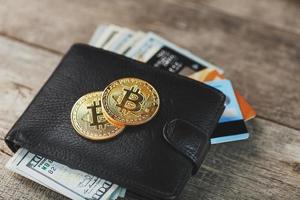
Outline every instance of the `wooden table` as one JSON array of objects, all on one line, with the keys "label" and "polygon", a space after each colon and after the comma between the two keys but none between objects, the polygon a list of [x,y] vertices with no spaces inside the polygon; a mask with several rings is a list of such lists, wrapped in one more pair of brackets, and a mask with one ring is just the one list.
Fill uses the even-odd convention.
[{"label": "wooden table", "polygon": [[1,0],[0,7],[0,199],[64,199],[66,198],[33,182],[7,170],[4,166],[12,154],[3,141],[5,135],[27,106],[39,89],[47,79],[71,44],[78,42],[87,42],[98,24],[112,23],[146,31],[153,31],[181,46],[190,50],[211,62],[224,67],[226,75],[257,110],[258,116],[249,126],[252,135],[249,140],[212,146],[211,150],[200,170],[188,183],[182,194],[180,199],[190,200],[199,199],[300,199],[300,66],[300,2],[295,0],[210,0],[184,0],[119,1],[115,0],[103,1],[92,0],[88,1],[48,0]]}]

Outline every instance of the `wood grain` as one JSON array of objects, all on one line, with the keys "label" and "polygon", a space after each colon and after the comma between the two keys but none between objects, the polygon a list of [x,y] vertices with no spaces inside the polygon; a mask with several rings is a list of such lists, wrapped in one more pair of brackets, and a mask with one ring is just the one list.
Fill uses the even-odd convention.
[{"label": "wood grain", "polygon": [[234,84],[254,106],[258,112],[259,117],[250,124],[251,138],[246,141],[218,145],[214,145],[197,175],[189,181],[180,198],[184,200],[205,199],[300,199],[300,104],[300,67],[300,45],[299,2],[292,0],[284,1],[280,0],[244,1],[229,0],[197,1],[193,0],[181,1],[177,0],[159,1],[137,1],[133,0],[123,1],[112,0],[106,1],[31,0],[26,1],[18,0],[13,1],[2,0],[0,6],[0,84],[0,199],[67,199],[62,196],[9,171],[3,167],[12,154],[3,141],[4,136],[25,109],[56,66],[66,50],[75,42],[87,42],[98,24],[113,23],[137,29],[154,31],[210,61],[220,65],[225,69],[226,76],[233,80]]},{"label": "wood grain", "polygon": [[4,139],[4,136],[26,108],[42,85],[48,78],[58,63],[61,56],[41,50],[1,37],[0,38],[0,61],[1,59],[0,68],[1,71],[0,76],[0,92],[1,96],[0,101],[0,138]]},{"label": "wood grain", "polygon": [[[292,32],[300,34],[300,1],[296,0],[243,0],[204,0],[203,3],[214,7],[227,13],[250,20],[253,20],[258,23],[264,23],[270,25],[275,26],[286,31]],[[195,5],[200,7],[198,1],[194,1]]]},{"label": "wood grain", "polygon": [[[223,67],[228,78],[232,79],[234,84],[250,102],[258,112],[258,116],[296,128],[300,130],[300,108],[298,104],[300,100],[300,81],[298,77],[300,73],[299,65],[300,61],[300,36],[295,34],[250,20],[237,18],[204,4],[195,5],[194,1],[180,1],[175,0],[163,1],[158,0],[138,2],[133,0],[126,1],[74,1],[70,2],[66,0],[30,1],[17,0],[13,1],[5,0],[0,6],[0,32],[10,37],[54,51],[62,53],[66,51],[73,42],[87,42],[98,24],[113,23],[137,29],[154,31],[182,46],[187,48],[206,59]],[[145,12],[146,9],[152,12]]]}]

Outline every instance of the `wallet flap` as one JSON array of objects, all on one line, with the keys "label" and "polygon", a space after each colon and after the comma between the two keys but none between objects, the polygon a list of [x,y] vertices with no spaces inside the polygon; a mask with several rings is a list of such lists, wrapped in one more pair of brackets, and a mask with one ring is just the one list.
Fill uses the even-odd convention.
[{"label": "wallet flap", "polygon": [[177,150],[188,158],[193,162],[194,166],[192,173],[195,174],[198,170],[208,150],[210,145],[210,141],[208,136],[204,133],[197,127],[187,121],[179,119],[175,119],[165,125],[163,133],[165,138],[171,146],[172,146]]}]

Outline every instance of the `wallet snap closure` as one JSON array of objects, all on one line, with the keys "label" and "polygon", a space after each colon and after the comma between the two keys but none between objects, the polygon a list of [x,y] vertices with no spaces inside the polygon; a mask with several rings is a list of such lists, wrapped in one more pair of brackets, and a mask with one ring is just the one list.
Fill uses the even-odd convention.
[{"label": "wallet snap closure", "polygon": [[208,136],[204,133],[197,127],[187,121],[179,119],[175,119],[166,124],[164,127],[163,133],[164,137],[168,143],[185,156],[192,161],[194,165],[193,174],[195,174],[198,170],[205,157],[210,145],[210,141]]}]

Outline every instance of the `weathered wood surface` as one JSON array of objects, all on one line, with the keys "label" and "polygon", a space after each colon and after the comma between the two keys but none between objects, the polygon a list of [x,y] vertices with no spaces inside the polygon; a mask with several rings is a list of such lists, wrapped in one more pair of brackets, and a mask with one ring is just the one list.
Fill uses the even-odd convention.
[{"label": "weathered wood surface", "polygon": [[41,50],[1,37],[0,38],[0,61],[1,59],[0,68],[1,71],[0,76],[0,92],[1,96],[0,101],[0,138],[4,138],[4,136],[8,130],[18,118],[28,105],[34,96],[43,84],[48,78],[58,63],[61,56],[59,56],[47,51]]},{"label": "weathered wood surface", "polygon": [[[256,12],[267,10],[267,0],[256,5],[246,1],[239,3],[233,0],[224,1],[235,4],[232,10],[226,3],[216,4],[219,0],[198,2],[173,0],[167,1],[83,1],[42,1],[2,0],[0,4],[0,53],[0,195],[0,199],[66,199],[60,195],[6,170],[4,165],[12,154],[3,141],[4,136],[26,107],[53,70],[68,47],[74,42],[79,41],[86,42],[98,24],[105,23],[114,23],[133,28],[154,31],[206,58],[224,67],[227,75],[257,109],[259,116],[250,127],[252,131],[252,138],[246,141],[213,146],[204,164],[199,172],[187,185],[181,197],[188,200],[199,199],[300,199],[300,110],[299,106],[300,96],[300,67],[300,40],[298,19],[286,24],[280,21],[268,22],[269,17],[291,20],[290,14],[278,14],[276,10],[280,10],[281,1],[277,0],[273,10],[263,16],[252,16],[237,9],[247,4],[248,13],[254,12],[255,5],[262,9]],[[300,9],[293,0],[288,5]],[[291,15],[297,17],[299,12]],[[150,11],[145,13],[145,8]]]},{"label": "weathered wood surface", "polygon": [[[174,42],[195,52],[208,60],[221,66],[225,69],[227,77],[233,80],[235,85],[254,106],[260,116],[300,129],[300,108],[297,103],[300,99],[300,79],[294,75],[300,73],[300,55],[300,35],[295,34],[250,20],[238,18],[219,11],[204,4],[195,5],[189,1],[163,1],[157,0],[138,2],[132,0],[126,1],[111,0],[107,1],[91,1],[85,2],[81,1],[51,0],[44,1],[2,0],[0,7],[0,32],[26,42],[46,48],[63,54],[73,42],[87,42],[98,24],[113,23],[137,29],[150,30],[157,32]],[[145,9],[152,11],[146,13]]]},{"label": "weathered wood surface", "polygon": [[[211,6],[221,10],[229,14],[235,15],[239,17],[245,18],[249,20],[254,20],[258,23],[263,23],[267,25],[272,25],[290,32],[300,33],[300,11],[299,7],[300,5],[300,0],[238,0],[204,0],[203,3]],[[194,5],[199,7],[198,0],[194,0]]]}]

